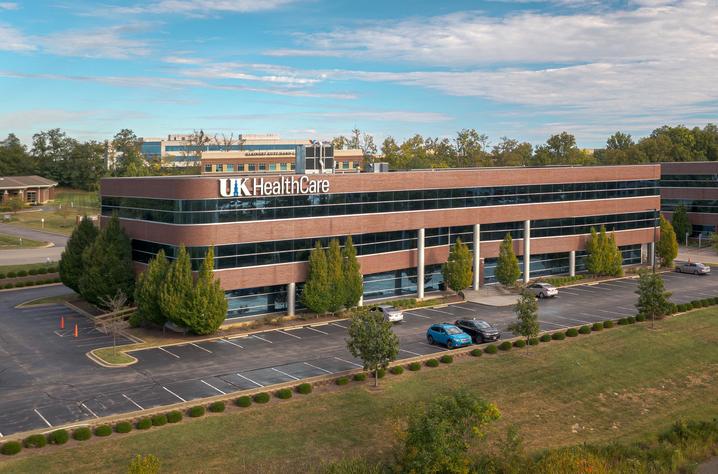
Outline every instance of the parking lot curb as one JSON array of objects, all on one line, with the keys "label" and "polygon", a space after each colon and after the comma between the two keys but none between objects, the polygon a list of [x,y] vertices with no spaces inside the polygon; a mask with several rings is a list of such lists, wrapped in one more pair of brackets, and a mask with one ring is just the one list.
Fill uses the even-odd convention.
[{"label": "parking lot curb", "polygon": [[127,363],[117,364],[113,364],[106,362],[94,353],[94,351],[99,349],[94,349],[85,354],[90,360],[103,367],[108,368],[121,368],[130,366],[138,362],[137,358],[120,350],[123,354],[133,359],[133,361]]},{"label": "parking lot curb", "polygon": [[62,285],[61,281],[54,283],[49,283],[40,285],[36,285],[20,287],[3,289],[0,289],[0,293],[1,292],[20,291],[30,289],[36,288],[40,288],[52,286]]}]

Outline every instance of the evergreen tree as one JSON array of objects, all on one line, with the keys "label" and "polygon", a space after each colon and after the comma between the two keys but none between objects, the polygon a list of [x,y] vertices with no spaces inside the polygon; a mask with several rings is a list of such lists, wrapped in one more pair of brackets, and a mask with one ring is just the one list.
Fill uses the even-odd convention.
[{"label": "evergreen tree", "polygon": [[195,286],[192,293],[192,299],[191,308],[192,320],[188,326],[191,331],[199,335],[205,335],[214,333],[220,327],[226,316],[228,304],[223,290],[220,285],[220,280],[214,279],[213,268],[214,267],[213,260],[214,256],[213,247],[210,247],[201,266]]},{"label": "evergreen tree", "polygon": [[525,338],[527,350],[529,346],[529,339],[538,335],[540,329],[538,319],[538,304],[535,296],[531,291],[523,290],[521,295],[514,308],[517,319],[514,323],[510,324],[508,328],[512,332]]},{"label": "evergreen tree", "polygon": [[496,277],[499,282],[505,286],[514,285],[521,274],[517,257],[514,252],[512,239],[510,233],[507,233],[503,241],[500,245],[499,254],[495,271]]},{"label": "evergreen tree", "polygon": [[311,251],[308,264],[308,270],[304,288],[301,297],[302,303],[310,310],[318,314],[322,314],[327,312],[329,307],[328,295],[329,291],[329,285],[328,264],[326,254],[321,244],[321,241],[317,241],[315,248]]},{"label": "evergreen tree", "polygon": [[165,252],[162,248],[153,259],[151,259],[145,271],[140,274],[137,280],[135,290],[134,299],[137,306],[137,316],[141,322],[162,325],[167,319],[162,310],[159,299],[161,287],[167,275],[170,265],[165,256]]},{"label": "evergreen tree", "polygon": [[636,306],[639,312],[639,314],[652,321],[652,327],[656,319],[661,319],[665,316],[670,313],[671,304],[668,300],[672,294],[665,291],[664,283],[662,277],[659,273],[652,273],[642,269],[639,274],[639,286],[636,292],[639,296]]},{"label": "evergreen tree", "polygon": [[351,308],[357,305],[363,294],[363,276],[361,272],[360,265],[357,259],[356,250],[353,244],[352,237],[348,235],[343,252],[343,278],[345,283],[344,306],[347,308]]},{"label": "evergreen tree", "polygon": [[678,254],[678,245],[675,232],[670,222],[661,215],[660,218],[660,237],[656,247],[656,256],[660,259],[661,265],[667,267],[671,266]]},{"label": "evergreen tree", "polygon": [[397,358],[399,349],[399,340],[392,330],[392,323],[385,320],[381,313],[362,308],[352,316],[348,331],[347,348],[353,356],[362,359],[364,369],[374,373],[375,377],[375,386],[378,386],[378,369],[386,369],[389,363]]},{"label": "evergreen tree", "polygon": [[191,269],[190,257],[184,245],[181,245],[176,258],[169,267],[165,278],[160,287],[159,298],[159,307],[166,318],[170,321],[180,326],[189,328],[193,320],[192,307],[194,284]]},{"label": "evergreen tree", "polygon": [[85,250],[82,257],[84,270],[79,281],[80,293],[87,301],[97,305],[102,305],[103,299],[111,298],[120,291],[126,295],[133,295],[135,278],[133,269],[130,240],[121,227],[117,216],[113,215],[107,224],[101,231],[90,247]]},{"label": "evergreen tree", "polygon": [[591,227],[591,235],[586,243],[586,249],[587,253],[586,266],[589,273],[598,276],[619,276],[623,274],[622,265],[623,259],[620,250],[617,245],[614,235],[608,236],[604,225],[602,225],[599,232]]},{"label": "evergreen tree", "polygon": [[611,233],[606,240],[607,265],[606,274],[612,276],[623,276],[623,257],[622,253],[617,245],[615,237],[615,233]]},{"label": "evergreen tree", "polygon": [[678,240],[685,243],[684,240],[687,234],[690,235],[692,232],[692,225],[688,218],[686,209],[684,205],[681,204],[675,208],[672,217],[672,224],[673,228]]},{"label": "evergreen tree", "polygon": [[[445,284],[457,293],[465,289],[471,285],[473,277],[472,265],[473,261],[472,252],[468,249],[467,245],[462,242],[460,238],[457,238],[455,244],[451,249],[448,257],[448,261],[442,266],[442,272]],[[423,284],[423,282],[419,282],[416,284]]]},{"label": "evergreen tree", "polygon": [[328,285],[329,289],[326,295],[327,303],[327,310],[332,313],[335,313],[343,307],[346,299],[346,286],[343,271],[343,265],[342,254],[338,239],[332,239],[329,243],[328,251],[326,252],[327,264]]},{"label": "evergreen tree", "polygon": [[586,259],[586,268],[588,272],[594,275],[600,274],[603,267],[603,257],[601,252],[602,248],[599,241],[599,235],[593,227],[590,228],[590,236],[587,240],[585,246],[587,254]]},{"label": "evergreen tree", "polygon": [[84,216],[71,235],[62,254],[59,264],[59,273],[63,284],[76,292],[80,293],[80,278],[84,271],[82,256],[84,251],[91,246],[97,237],[99,231],[88,217]]}]

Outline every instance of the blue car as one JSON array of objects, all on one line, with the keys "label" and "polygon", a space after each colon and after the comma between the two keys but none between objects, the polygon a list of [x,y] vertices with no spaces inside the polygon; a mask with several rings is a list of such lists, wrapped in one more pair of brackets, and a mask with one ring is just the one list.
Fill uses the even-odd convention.
[{"label": "blue car", "polygon": [[472,341],[471,337],[453,324],[444,323],[442,324],[435,324],[429,327],[427,331],[427,340],[429,344],[433,344],[437,343],[445,346],[450,349],[471,345]]}]

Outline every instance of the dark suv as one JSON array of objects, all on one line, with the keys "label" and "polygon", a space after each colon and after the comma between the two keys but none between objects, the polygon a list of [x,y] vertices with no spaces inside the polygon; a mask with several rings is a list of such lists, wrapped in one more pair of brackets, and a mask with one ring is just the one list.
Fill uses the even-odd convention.
[{"label": "dark suv", "polygon": [[500,340],[500,331],[495,327],[483,320],[473,319],[462,319],[454,322],[456,326],[469,335],[470,335],[474,343],[479,343]]}]

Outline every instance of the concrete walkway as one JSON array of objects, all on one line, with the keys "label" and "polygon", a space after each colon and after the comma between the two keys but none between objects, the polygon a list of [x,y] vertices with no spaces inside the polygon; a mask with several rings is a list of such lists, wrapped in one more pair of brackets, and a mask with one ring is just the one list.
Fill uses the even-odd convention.
[{"label": "concrete walkway", "polygon": [[718,252],[711,246],[700,248],[692,247],[679,247],[678,256],[676,260],[707,263],[713,263],[718,262]]},{"label": "concrete walkway", "polygon": [[515,305],[518,299],[519,295],[517,291],[508,289],[498,284],[496,285],[488,285],[481,287],[478,291],[472,290],[464,290],[465,300],[475,303],[489,306],[502,307]]},{"label": "concrete walkway", "polygon": [[42,263],[59,261],[61,255],[68,240],[68,236],[19,227],[8,224],[0,223],[0,233],[39,241],[43,241],[52,243],[53,247],[4,250],[0,251],[0,265],[13,265],[35,263]]}]

